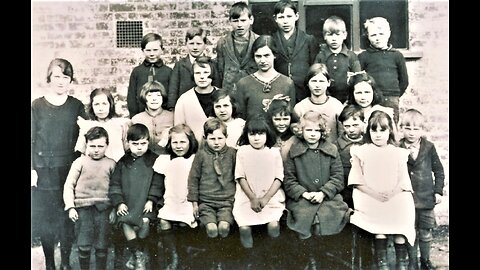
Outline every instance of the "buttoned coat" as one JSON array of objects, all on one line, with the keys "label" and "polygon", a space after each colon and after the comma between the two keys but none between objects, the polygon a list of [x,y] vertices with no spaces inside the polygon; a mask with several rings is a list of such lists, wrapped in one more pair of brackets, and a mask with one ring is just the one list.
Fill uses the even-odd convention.
[{"label": "buttoned coat", "polygon": [[[284,187],[287,197],[286,206],[288,210],[287,221],[288,228],[307,236],[311,235],[310,231],[314,221],[315,215],[318,215],[320,222],[320,235],[332,235],[341,232],[348,221],[350,212],[347,205],[343,200],[339,192],[344,188],[343,171],[342,163],[339,155],[336,146],[329,142],[322,140],[317,149],[310,149],[306,143],[302,140],[294,143],[291,147],[286,161],[284,165],[285,170]],[[321,191],[326,195],[324,200],[321,204],[311,202],[302,197],[303,192],[318,192]]]}]

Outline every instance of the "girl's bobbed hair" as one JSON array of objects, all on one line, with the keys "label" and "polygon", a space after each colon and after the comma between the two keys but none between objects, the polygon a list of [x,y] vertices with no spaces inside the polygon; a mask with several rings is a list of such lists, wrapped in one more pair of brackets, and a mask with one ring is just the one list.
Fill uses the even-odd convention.
[{"label": "girl's bobbed hair", "polygon": [[264,114],[255,114],[247,118],[246,122],[241,135],[238,140],[238,145],[249,145],[248,134],[257,134],[266,133],[266,141],[265,145],[270,148],[276,144],[276,134],[272,127],[267,120]]},{"label": "girl's bobbed hair", "polygon": [[185,155],[184,154],[184,158],[188,158],[193,154],[197,152],[198,148],[198,142],[192,130],[188,125],[184,124],[178,124],[180,125],[176,125],[169,129],[167,146],[166,144],[165,148],[168,154],[169,153],[172,158],[177,157],[175,153],[173,151],[171,144],[171,135],[174,133],[182,133],[186,134],[187,137],[189,142],[189,149]]}]

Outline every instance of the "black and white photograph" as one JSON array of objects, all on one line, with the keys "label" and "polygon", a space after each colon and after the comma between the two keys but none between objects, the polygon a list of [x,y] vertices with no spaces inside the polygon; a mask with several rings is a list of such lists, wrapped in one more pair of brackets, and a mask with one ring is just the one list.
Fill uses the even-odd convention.
[{"label": "black and white photograph", "polygon": [[402,270],[449,269],[449,0],[31,0],[31,270]]}]

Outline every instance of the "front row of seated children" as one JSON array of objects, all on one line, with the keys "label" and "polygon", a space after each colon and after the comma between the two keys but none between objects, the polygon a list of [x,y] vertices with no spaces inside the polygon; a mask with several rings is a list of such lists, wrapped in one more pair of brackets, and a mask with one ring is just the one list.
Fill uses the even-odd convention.
[{"label": "front row of seated children", "polygon": [[[89,269],[90,253],[94,247],[97,269],[104,269],[110,224],[115,223],[121,230],[131,255],[125,266],[131,269],[146,269],[145,239],[150,233],[152,222],[159,220],[159,246],[164,250],[157,254],[160,261],[166,258],[169,270],[179,267],[178,244],[192,240],[182,237],[184,231],[199,225],[206,230],[206,252],[218,269],[225,264],[216,252],[222,250],[221,240],[231,234],[232,226],[238,225],[241,245],[251,260],[279,256],[278,250],[268,252],[255,248],[252,227],[266,225],[272,248],[279,249],[280,219],[285,214],[287,227],[298,235],[298,250],[308,251],[310,268],[319,267],[313,253],[321,237],[340,233],[349,222],[374,235],[376,265],[380,269],[388,269],[386,255],[386,240],[388,235],[394,236],[398,269],[406,269],[408,264],[418,270],[417,246],[420,246],[420,262],[423,269],[434,269],[429,257],[432,227],[436,226],[433,209],[441,199],[444,178],[443,169],[433,144],[422,136],[424,118],[419,111],[412,109],[406,112],[401,122],[404,137],[400,143],[401,148],[396,146],[392,118],[381,110],[372,112],[363,135],[363,110],[355,105],[349,105],[342,112],[339,119],[344,128],[344,133],[335,145],[326,140],[328,133],[326,122],[321,113],[308,110],[296,125],[296,135],[284,159],[278,150],[275,129],[268,118],[259,114],[246,122],[236,148],[225,144],[229,135],[226,123],[217,118],[209,118],[203,126],[204,139],[199,146],[192,130],[185,124],[174,126],[169,131],[165,153],[160,156],[149,149],[150,132],[145,125],[138,123],[130,126],[127,133],[128,151],[116,162],[105,155],[109,142],[108,132],[102,127],[93,127],[84,135],[86,143],[85,153],[73,163],[64,188],[64,200],[70,219],[76,224],[80,269]],[[346,187],[351,187],[351,191],[344,192]]]}]

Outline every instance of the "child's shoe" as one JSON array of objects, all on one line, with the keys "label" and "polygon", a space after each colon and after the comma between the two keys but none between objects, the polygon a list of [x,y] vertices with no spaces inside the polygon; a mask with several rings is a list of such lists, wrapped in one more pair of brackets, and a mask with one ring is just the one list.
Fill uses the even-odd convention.
[{"label": "child's shoe", "polygon": [[136,251],[135,254],[135,270],[146,270],[146,259],[144,253],[141,251]]},{"label": "child's shoe", "polygon": [[428,260],[426,260],[422,258],[420,258],[420,263],[421,267],[419,267],[423,270],[435,270],[436,268],[432,263],[431,261],[427,259]]},{"label": "child's shoe", "polygon": [[131,254],[128,260],[125,265],[128,269],[135,269],[135,259],[133,254]]}]

